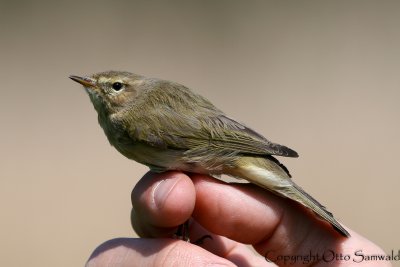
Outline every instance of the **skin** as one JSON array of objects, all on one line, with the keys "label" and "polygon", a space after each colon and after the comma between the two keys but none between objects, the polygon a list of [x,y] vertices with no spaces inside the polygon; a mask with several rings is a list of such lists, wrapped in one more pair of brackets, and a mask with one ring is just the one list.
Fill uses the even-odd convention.
[{"label": "skin", "polygon": [[[304,255],[320,253],[332,249],[336,254],[350,255],[351,259],[347,261],[334,260],[327,262],[322,260],[303,264],[299,262],[293,264],[281,261],[275,262],[279,266],[334,266],[338,267],[351,266],[392,266],[388,261],[364,261],[357,263],[352,261],[360,258],[354,256],[355,251],[362,249],[364,255],[385,254],[380,248],[370,241],[351,230],[351,237],[344,239],[334,233],[326,230],[328,226],[294,202],[279,197],[250,184],[227,184],[204,175],[194,174],[190,176],[180,172],[168,172],[160,174],[148,172],[132,190],[132,203],[135,216],[133,221],[134,229],[143,238],[118,238],[107,241],[98,247],[89,258],[87,267],[113,266],[216,266],[277,266],[262,257],[267,253],[271,260],[276,260],[279,255]],[[206,234],[212,234],[213,240],[206,239],[200,247],[184,241],[165,238],[175,231],[177,226],[190,218],[191,220],[190,235],[195,239]],[[254,253],[245,244],[251,244],[258,253]],[[236,203],[241,205],[240,209],[235,208]]]},{"label": "skin", "polygon": [[174,170],[217,176],[223,174],[244,179],[279,196],[290,199],[313,211],[319,217],[329,223],[337,233],[345,237],[351,236],[348,232],[333,216],[327,209],[295,183],[291,177],[288,170],[274,156],[298,157],[297,153],[288,147],[271,142],[253,130],[227,116],[206,99],[180,84],[169,81],[147,77],[127,72],[110,71],[99,73],[88,77],[70,76],[71,79],[82,84],[85,88],[98,114],[98,120],[110,143],[122,154],[128,158],[149,166],[152,171],[159,172]]}]

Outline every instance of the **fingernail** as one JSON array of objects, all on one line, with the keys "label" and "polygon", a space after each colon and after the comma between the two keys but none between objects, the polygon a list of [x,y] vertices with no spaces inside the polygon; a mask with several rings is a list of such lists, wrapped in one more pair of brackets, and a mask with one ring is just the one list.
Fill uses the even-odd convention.
[{"label": "fingernail", "polygon": [[153,191],[153,201],[157,208],[162,208],[170,193],[173,189],[179,180],[180,179],[173,178],[169,178],[171,179],[166,179],[162,180],[155,185]]}]

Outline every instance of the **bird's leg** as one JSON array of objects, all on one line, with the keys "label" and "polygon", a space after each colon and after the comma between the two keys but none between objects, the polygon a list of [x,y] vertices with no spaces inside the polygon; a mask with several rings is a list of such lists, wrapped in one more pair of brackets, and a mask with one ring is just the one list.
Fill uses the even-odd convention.
[{"label": "bird's leg", "polygon": [[196,240],[197,241],[195,241],[191,243],[197,245],[201,245],[205,242],[203,241],[208,238],[212,240],[213,239],[212,236],[207,234],[208,235],[205,235]]},{"label": "bird's leg", "polygon": [[184,224],[179,225],[177,231],[174,235],[174,238],[185,241],[190,242],[189,233],[189,220],[188,220],[183,223]]},{"label": "bird's leg", "polygon": [[[190,242],[189,233],[189,220],[188,220],[183,223],[184,224],[179,225],[176,233],[174,234],[174,238],[188,242]],[[203,244],[204,240],[208,238],[212,240],[213,239],[210,234],[209,236],[208,234],[201,237],[195,241],[190,243],[197,245],[201,245]]]}]

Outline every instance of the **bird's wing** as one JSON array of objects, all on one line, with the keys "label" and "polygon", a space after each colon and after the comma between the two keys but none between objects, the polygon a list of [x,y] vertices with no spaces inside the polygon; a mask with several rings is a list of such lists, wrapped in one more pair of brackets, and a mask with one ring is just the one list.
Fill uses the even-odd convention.
[{"label": "bird's wing", "polygon": [[147,143],[152,146],[163,148],[171,148],[189,151],[202,150],[208,150],[211,152],[223,151],[228,153],[254,155],[274,155],[290,157],[297,157],[298,155],[295,151],[285,146],[271,142],[256,132],[240,123],[228,117],[218,110],[200,106],[189,110],[178,110],[162,103],[145,112],[140,117],[136,117],[129,130],[129,135],[135,140]]},{"label": "bird's wing", "polygon": [[188,142],[190,142],[196,146],[210,146],[215,149],[219,149],[237,151],[241,154],[260,155],[274,155],[290,157],[297,157],[298,155],[295,151],[285,146],[273,143],[268,140],[253,130],[242,124],[230,118],[223,114],[220,114],[216,116],[211,116],[199,119],[203,121],[203,129],[204,133],[203,138],[197,139],[189,139]]}]

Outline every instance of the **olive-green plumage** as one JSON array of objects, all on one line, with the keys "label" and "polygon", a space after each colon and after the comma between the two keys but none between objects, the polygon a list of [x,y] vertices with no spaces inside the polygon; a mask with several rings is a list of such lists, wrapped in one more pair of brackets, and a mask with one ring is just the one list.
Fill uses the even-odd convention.
[{"label": "olive-green plumage", "polygon": [[194,93],[183,85],[169,81],[146,77],[126,72],[110,71],[96,74],[90,77],[70,76],[70,78],[82,84],[85,88],[98,114],[99,123],[103,129],[110,143],[121,153],[127,157],[150,167],[152,171],[160,172],[168,170],[177,170],[216,175],[224,174],[245,179],[280,196],[286,197],[298,202],[312,210],[329,223],[340,233],[345,236],[350,235],[323,206],[305,192],[290,179],[290,175],[286,168],[272,156],[298,157],[298,153],[287,147],[273,143],[251,129],[230,118],[203,97]]}]

